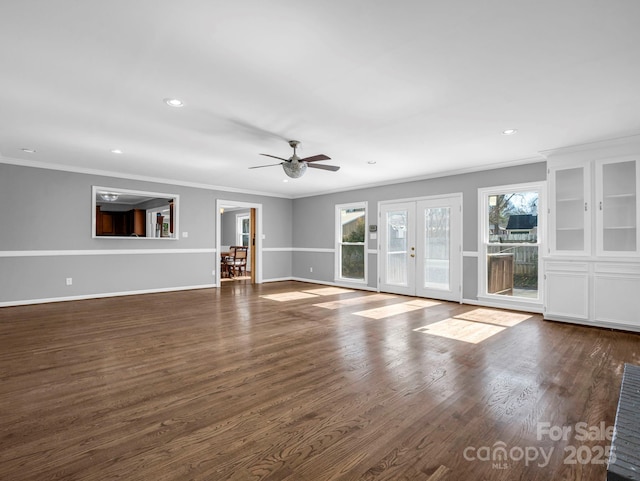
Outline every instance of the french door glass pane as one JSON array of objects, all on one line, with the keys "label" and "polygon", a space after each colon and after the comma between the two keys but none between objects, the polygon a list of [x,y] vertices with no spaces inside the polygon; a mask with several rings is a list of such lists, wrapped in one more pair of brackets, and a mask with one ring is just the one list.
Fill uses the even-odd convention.
[{"label": "french door glass pane", "polygon": [[386,284],[407,285],[407,258],[408,254],[407,241],[407,227],[408,212],[405,210],[387,212],[387,244],[386,249],[387,253],[386,264]]},{"label": "french door glass pane", "polygon": [[424,273],[424,287],[448,290],[450,283],[450,207],[440,207],[438,208],[428,208],[424,210],[425,220]]}]

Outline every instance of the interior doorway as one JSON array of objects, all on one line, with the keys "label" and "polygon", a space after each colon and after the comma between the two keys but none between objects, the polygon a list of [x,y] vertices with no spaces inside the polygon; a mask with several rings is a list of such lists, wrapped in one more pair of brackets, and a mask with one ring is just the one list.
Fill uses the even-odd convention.
[{"label": "interior doorway", "polygon": [[[255,283],[262,283],[262,204],[219,199],[216,202],[216,251],[217,261],[216,271],[217,287],[227,280]],[[232,277],[228,275],[229,271],[224,264],[223,259],[233,252],[235,246],[247,248],[246,266],[244,270],[245,275]]]},{"label": "interior doorway", "polygon": [[455,194],[441,197],[431,197],[413,200],[380,203],[380,291],[460,302],[462,294],[462,194]]}]

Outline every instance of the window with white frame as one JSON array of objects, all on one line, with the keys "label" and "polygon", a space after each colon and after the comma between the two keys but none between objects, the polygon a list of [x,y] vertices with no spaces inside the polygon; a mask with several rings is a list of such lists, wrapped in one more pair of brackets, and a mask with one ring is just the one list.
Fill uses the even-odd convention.
[{"label": "window with white frame", "polygon": [[336,278],[342,280],[365,282],[367,261],[366,246],[366,230],[367,208],[366,202],[336,206]]},{"label": "window with white frame", "polygon": [[541,203],[544,198],[544,183],[531,183],[482,189],[479,193],[481,251],[479,266],[480,280],[479,284],[480,296],[498,296],[522,302],[540,302],[540,281],[541,277],[540,258],[543,223],[540,218],[542,211]]},{"label": "window with white frame", "polygon": [[247,214],[238,214],[236,217],[236,223],[237,245],[242,246],[249,246],[250,228],[250,216]]}]

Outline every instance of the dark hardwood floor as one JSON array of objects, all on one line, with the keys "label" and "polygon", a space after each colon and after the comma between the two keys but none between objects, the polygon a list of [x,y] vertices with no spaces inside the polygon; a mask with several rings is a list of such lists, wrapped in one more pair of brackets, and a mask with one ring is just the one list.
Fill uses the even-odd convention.
[{"label": "dark hardwood floor", "polygon": [[[596,427],[613,425],[624,362],[640,364],[637,334],[547,322],[535,315],[294,282],[255,285],[227,282],[222,288],[26,306],[0,309],[0,479],[9,481],[82,480],[286,480],[290,481],[365,480],[457,481],[462,480],[603,480],[606,476],[604,451],[609,442],[597,435]],[[590,428],[591,440],[581,440],[581,426]],[[555,441],[563,426],[572,431]]]}]

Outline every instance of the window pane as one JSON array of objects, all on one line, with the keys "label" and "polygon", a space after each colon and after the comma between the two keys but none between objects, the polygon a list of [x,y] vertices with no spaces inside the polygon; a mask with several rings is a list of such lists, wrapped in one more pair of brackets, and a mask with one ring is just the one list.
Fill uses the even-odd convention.
[{"label": "window pane", "polygon": [[363,243],[365,240],[365,208],[356,208],[354,209],[341,209],[340,215],[342,234],[342,242],[355,243]]},{"label": "window pane", "polygon": [[488,196],[488,233],[489,243],[537,243],[538,219],[538,192],[519,192]]},{"label": "window pane", "polygon": [[424,210],[425,218],[424,279],[424,287],[448,290],[449,286],[450,252],[449,253],[450,239],[450,207],[441,207],[439,208],[431,208]]},{"label": "window pane", "polygon": [[342,245],[341,254],[341,263],[342,269],[341,276],[342,278],[357,279],[361,280],[364,279],[364,245]]},{"label": "window pane", "polygon": [[487,293],[492,294],[538,299],[538,245],[518,246],[511,246],[489,245],[487,253]]},{"label": "window pane", "polygon": [[387,244],[386,248],[387,254],[386,276],[385,283],[406,286],[408,281],[407,276],[408,249],[407,244],[407,221],[408,213],[405,209],[398,211],[391,211],[387,213],[387,223],[388,228],[387,235]]}]

